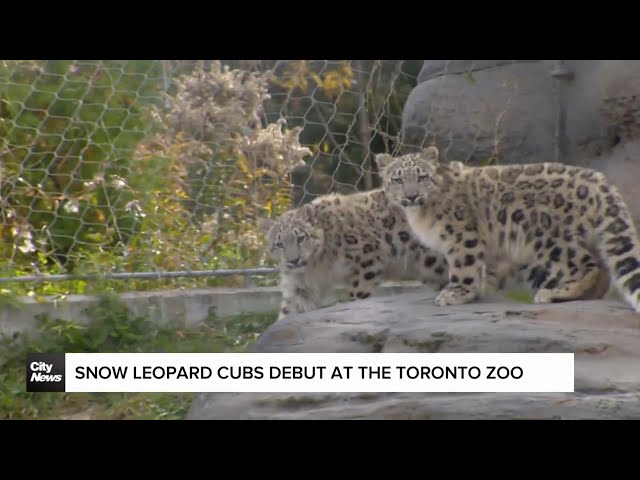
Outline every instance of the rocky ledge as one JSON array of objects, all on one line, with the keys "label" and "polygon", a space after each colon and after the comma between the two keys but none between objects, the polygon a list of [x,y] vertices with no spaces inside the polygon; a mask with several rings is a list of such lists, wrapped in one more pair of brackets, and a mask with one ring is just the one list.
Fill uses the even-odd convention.
[{"label": "rocky ledge", "polygon": [[200,394],[192,405],[187,419],[640,419],[640,316],[617,300],[584,301],[549,305],[524,304],[504,299],[444,308],[433,305],[434,294],[426,291],[368,298],[362,301],[339,304],[313,312],[288,318],[271,326],[260,337],[253,348],[255,352],[511,352],[566,352],[575,354],[575,392],[554,394],[476,393],[453,394],[437,393],[370,393],[358,394],[324,393],[312,394],[214,393]]}]

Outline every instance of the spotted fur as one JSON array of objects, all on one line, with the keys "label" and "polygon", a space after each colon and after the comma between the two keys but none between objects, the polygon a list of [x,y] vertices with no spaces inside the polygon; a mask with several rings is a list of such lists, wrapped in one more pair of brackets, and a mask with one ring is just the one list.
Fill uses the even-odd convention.
[{"label": "spotted fur", "polygon": [[412,234],[402,209],[388,204],[384,192],[379,189],[347,195],[333,194],[322,196],[303,206],[285,213],[275,220],[261,219],[260,223],[271,255],[278,261],[281,276],[280,287],[283,293],[279,319],[289,314],[314,310],[321,307],[335,286],[346,286],[350,300],[364,299],[370,296],[375,288],[385,279],[412,279],[433,285],[438,291],[447,284],[448,278],[447,264],[443,256],[435,253],[423,246]]},{"label": "spotted fur", "polygon": [[378,155],[376,160],[383,177],[383,188],[391,202],[403,208],[412,229],[424,245],[445,255],[449,265],[449,283],[436,298],[436,305],[466,304],[479,297],[479,281],[482,270],[504,263],[511,268],[527,270],[526,279],[535,291],[534,302],[543,303],[602,298],[613,282],[634,311],[640,311],[640,243],[629,211],[617,187],[609,183],[604,174],[595,170],[555,163],[521,164],[495,166],[454,168],[440,161],[436,147],[428,147],[424,151],[394,158],[385,154]]}]

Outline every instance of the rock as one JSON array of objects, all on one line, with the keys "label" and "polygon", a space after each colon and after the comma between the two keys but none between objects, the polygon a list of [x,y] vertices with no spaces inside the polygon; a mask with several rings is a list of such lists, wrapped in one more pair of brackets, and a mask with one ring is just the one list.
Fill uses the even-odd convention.
[{"label": "rock", "polygon": [[625,61],[619,60],[597,61],[597,67],[594,71],[591,89],[596,100],[602,99],[600,106],[600,113],[611,130],[620,142],[625,142],[640,138],[640,61],[636,60]]},{"label": "rock", "polygon": [[447,74],[464,74],[489,68],[502,65],[509,65],[515,63],[537,63],[541,61],[537,60],[425,60],[418,76],[417,81],[421,83],[440,75]]},{"label": "rock", "polygon": [[208,393],[197,396],[187,419],[623,419],[640,418],[640,316],[616,299],[544,305],[525,304],[499,298],[462,306],[438,307],[432,303],[435,294],[427,291],[375,297],[286,318],[268,328],[252,347],[254,352],[514,352],[575,352],[575,393],[506,394],[486,393],[447,394],[441,393],[317,393]]},{"label": "rock", "polygon": [[566,60],[565,67],[573,76],[559,82],[551,75],[556,67],[553,60],[526,61],[522,60],[427,60],[419,76],[419,83],[408,97],[403,113],[404,143],[409,150],[424,144],[435,144],[440,149],[445,160],[458,160],[473,164],[480,164],[490,160],[505,164],[556,160],[556,133],[560,105],[564,105],[567,149],[561,160],[570,163],[577,162],[585,157],[607,153],[617,142],[640,138],[640,62],[612,60]]},{"label": "rock", "polygon": [[640,178],[640,162],[636,159],[640,158],[640,140],[633,140],[616,145],[609,154],[585,159],[582,164],[603,172],[613,184],[617,186],[622,194],[624,199],[631,211],[634,220],[637,226],[640,227],[640,197],[637,193],[637,183]]}]

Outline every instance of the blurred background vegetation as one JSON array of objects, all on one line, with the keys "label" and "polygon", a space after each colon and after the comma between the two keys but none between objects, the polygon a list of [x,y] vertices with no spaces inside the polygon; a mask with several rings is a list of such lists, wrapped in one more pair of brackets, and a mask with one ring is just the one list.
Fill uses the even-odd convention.
[{"label": "blurred background vegetation", "polygon": [[[118,272],[162,272],[270,266],[256,224],[257,217],[276,215],[330,191],[349,192],[374,188],[380,183],[370,161],[373,154],[398,148],[402,109],[423,61],[378,60],[216,61],[24,61],[0,61],[0,256],[0,277],[49,274],[98,274]],[[211,277],[140,280],[75,280],[0,284],[0,291],[4,296],[87,293],[238,284],[243,277]]]}]

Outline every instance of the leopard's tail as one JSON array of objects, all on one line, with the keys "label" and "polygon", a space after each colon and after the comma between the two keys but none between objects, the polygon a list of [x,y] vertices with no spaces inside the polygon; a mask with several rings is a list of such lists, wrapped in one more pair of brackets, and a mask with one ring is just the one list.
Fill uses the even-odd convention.
[{"label": "leopard's tail", "polygon": [[600,210],[599,224],[597,228],[598,240],[597,244],[602,261],[607,265],[612,281],[627,303],[632,306],[635,311],[640,313],[640,241],[637,230],[627,205],[617,187],[607,184],[604,188]]}]

